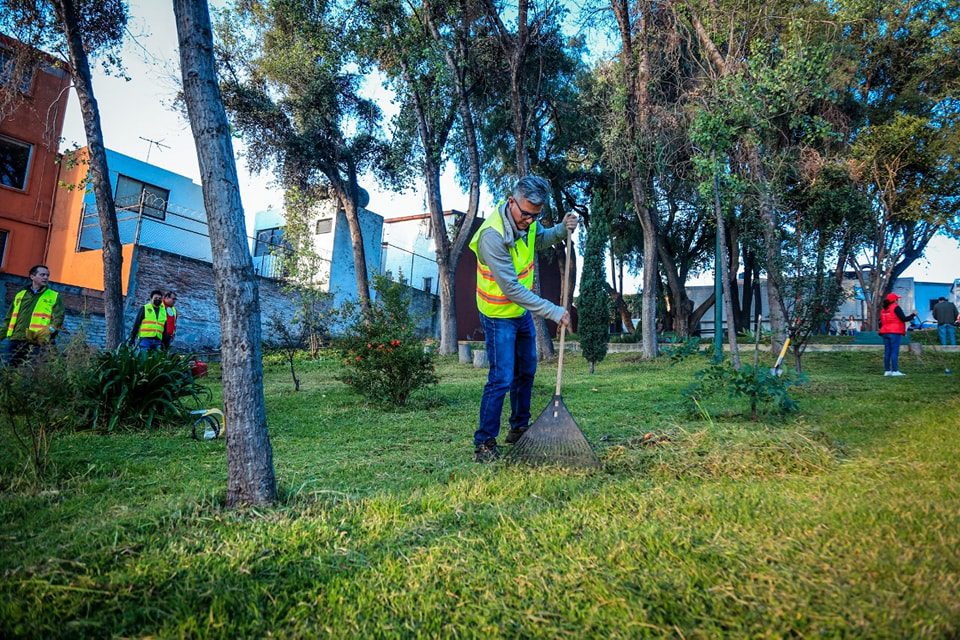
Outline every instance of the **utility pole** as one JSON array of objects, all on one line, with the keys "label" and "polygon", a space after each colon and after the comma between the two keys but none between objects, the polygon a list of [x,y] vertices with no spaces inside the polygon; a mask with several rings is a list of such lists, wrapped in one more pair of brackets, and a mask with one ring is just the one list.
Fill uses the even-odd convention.
[{"label": "utility pole", "polygon": [[[716,224],[715,251],[715,274],[714,291],[715,295],[714,314],[715,327],[714,336],[714,362],[720,362],[723,358],[723,340],[722,333],[723,311],[722,266],[721,262],[722,250],[722,241],[720,233],[720,225]],[[719,212],[720,205],[719,192],[719,181],[715,166],[714,179],[714,192],[715,206]]]}]

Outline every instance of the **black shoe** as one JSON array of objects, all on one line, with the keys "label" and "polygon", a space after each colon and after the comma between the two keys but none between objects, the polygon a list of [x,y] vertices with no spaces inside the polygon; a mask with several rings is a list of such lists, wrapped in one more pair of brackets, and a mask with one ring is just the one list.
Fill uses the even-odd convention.
[{"label": "black shoe", "polygon": [[496,461],[500,456],[500,452],[495,440],[491,439],[485,443],[475,446],[475,461],[479,463],[487,463]]},{"label": "black shoe", "polygon": [[527,431],[528,427],[524,427],[522,428],[511,428],[506,436],[505,441],[508,444],[515,444],[523,435]]}]

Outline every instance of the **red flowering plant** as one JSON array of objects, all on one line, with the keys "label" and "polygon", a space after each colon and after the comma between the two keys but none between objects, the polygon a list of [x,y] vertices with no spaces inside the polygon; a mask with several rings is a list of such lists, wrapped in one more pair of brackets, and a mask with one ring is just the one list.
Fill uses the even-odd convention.
[{"label": "red flowering plant", "polygon": [[377,403],[399,406],[405,405],[411,394],[418,389],[438,382],[432,350],[425,350],[423,343],[416,335],[409,308],[410,301],[404,286],[379,277],[375,279],[376,300],[368,314],[356,310],[345,334],[337,343],[343,370],[337,377],[360,394]]}]

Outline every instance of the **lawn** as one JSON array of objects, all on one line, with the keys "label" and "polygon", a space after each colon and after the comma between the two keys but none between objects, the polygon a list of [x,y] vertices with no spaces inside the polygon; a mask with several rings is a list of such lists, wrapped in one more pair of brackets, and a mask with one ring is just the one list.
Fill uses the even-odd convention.
[{"label": "lawn", "polygon": [[[960,380],[958,354],[901,355],[905,379],[882,377],[881,353],[815,353],[804,358],[809,382],[796,391],[799,413],[750,422],[744,401],[713,397],[696,413],[680,395],[704,360],[643,363],[628,355],[610,357],[592,377],[579,356],[565,372],[564,399],[603,460],[603,469],[591,475],[473,463],[471,440],[484,373],[446,358],[439,367],[442,383],[398,412],[371,407],[335,380],[336,358],[303,363],[303,390],[296,394],[282,364],[265,368],[268,417],[282,502],[273,509],[224,510],[225,454],[224,443],[191,441],[188,426],[146,433],[71,434],[53,444],[53,477],[40,487],[23,482],[9,435],[0,444],[0,637],[123,636],[194,637],[644,637],[788,636],[955,637],[960,633]],[[533,404],[542,408],[551,394],[555,364],[542,365]]]}]

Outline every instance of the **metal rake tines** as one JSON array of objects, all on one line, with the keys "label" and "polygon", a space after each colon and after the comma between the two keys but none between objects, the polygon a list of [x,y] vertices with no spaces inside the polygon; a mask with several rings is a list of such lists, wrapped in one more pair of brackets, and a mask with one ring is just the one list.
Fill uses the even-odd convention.
[{"label": "metal rake tines", "polygon": [[533,465],[554,465],[563,467],[585,469],[594,469],[600,467],[600,461],[574,419],[559,396],[555,397],[512,449],[508,458],[515,462]]}]

